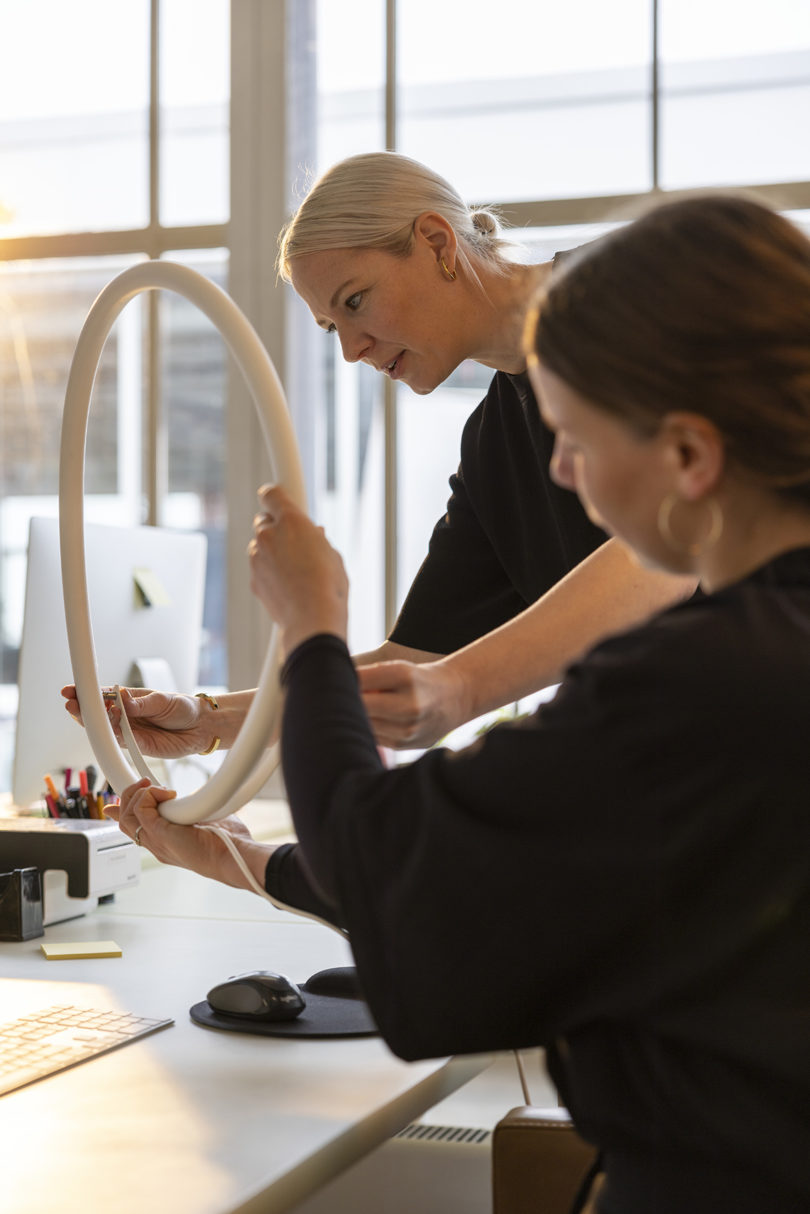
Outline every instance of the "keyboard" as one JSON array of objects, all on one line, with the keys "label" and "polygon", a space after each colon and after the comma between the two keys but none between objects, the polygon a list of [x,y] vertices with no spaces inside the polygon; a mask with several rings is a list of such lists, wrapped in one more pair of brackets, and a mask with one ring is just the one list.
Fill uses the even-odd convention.
[{"label": "keyboard", "polygon": [[12,1021],[0,1022],[0,1095],[117,1048],[173,1024],[173,1019],[152,1019],[125,1013],[72,1006],[52,1006],[42,1011],[28,1014]]}]

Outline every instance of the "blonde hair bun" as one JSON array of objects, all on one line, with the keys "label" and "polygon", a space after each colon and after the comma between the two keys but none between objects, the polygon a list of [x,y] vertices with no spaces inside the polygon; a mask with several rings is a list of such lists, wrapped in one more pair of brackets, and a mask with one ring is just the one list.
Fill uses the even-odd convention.
[{"label": "blonde hair bun", "polygon": [[322,250],[344,248],[376,248],[403,258],[412,248],[414,220],[423,212],[436,212],[452,226],[458,240],[458,264],[476,281],[483,266],[503,274],[507,264],[504,253],[510,242],[500,235],[501,225],[494,212],[485,208],[470,208],[451,184],[430,168],[394,151],[357,154],[333,165],[312,186],[280,236],[277,268],[281,277],[289,283],[291,275],[290,264],[293,259]]},{"label": "blonde hair bun", "polygon": [[485,208],[471,208],[470,217],[474,228],[477,233],[486,238],[497,237],[501,229],[501,225],[497,216],[492,210]]}]

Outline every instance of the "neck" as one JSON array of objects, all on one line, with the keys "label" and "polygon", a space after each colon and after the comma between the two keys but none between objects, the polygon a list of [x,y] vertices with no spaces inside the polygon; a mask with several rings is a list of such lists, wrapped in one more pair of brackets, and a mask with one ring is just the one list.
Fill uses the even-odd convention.
[{"label": "neck", "polygon": [[790,500],[763,493],[756,495],[756,501],[749,500],[743,507],[739,502],[723,502],[724,532],[721,543],[698,559],[701,584],[706,591],[713,592],[738,581],[783,553],[799,547],[810,546],[810,509]]},{"label": "neck", "polygon": [[510,265],[505,273],[499,274],[485,268],[480,273],[481,285],[469,280],[467,286],[470,293],[470,323],[468,331],[470,339],[467,357],[487,367],[514,374],[524,371],[527,367],[522,345],[526,313],[531,300],[551,274],[551,263],[538,265]]}]

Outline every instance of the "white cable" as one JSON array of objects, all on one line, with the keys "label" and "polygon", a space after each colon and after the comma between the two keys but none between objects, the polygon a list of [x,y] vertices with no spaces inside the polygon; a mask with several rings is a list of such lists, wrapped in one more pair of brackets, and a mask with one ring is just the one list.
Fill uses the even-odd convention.
[{"label": "white cable", "polygon": [[253,891],[265,899],[278,909],[289,912],[297,916],[310,919],[329,928],[348,940],[348,932],[334,924],[314,914],[284,903],[273,897],[263,888],[258,883],[243,858],[230,834],[218,825],[211,823],[199,824],[200,828],[210,831],[218,836],[225,843],[239,868],[248,881]]},{"label": "white cable", "polygon": [[513,1051],[518,1071],[524,1099],[526,1106],[531,1106],[532,1104],[522,1058],[518,1050]]},{"label": "white cable", "polygon": [[113,689],[116,704],[120,713],[120,726],[125,746],[138,773],[144,778],[148,779],[151,785],[162,787],[161,783],[150,769],[135,739],[125,710],[120,686],[116,684]]}]

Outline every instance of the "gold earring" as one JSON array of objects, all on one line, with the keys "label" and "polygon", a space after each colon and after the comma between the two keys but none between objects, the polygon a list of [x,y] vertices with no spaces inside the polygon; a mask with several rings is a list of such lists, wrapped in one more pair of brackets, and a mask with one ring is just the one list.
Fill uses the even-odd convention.
[{"label": "gold earring", "polygon": [[671,492],[662,501],[659,507],[657,523],[660,535],[671,550],[682,555],[698,556],[711,548],[719,541],[723,531],[724,520],[720,504],[713,498],[708,498],[706,502],[710,512],[709,529],[704,539],[688,543],[676,537],[672,529],[672,512],[680,500],[676,494]]},{"label": "gold earring", "polygon": [[457,276],[456,271],[449,269],[445,262],[444,257],[440,258],[442,268],[444,272],[451,281],[455,281]]}]

